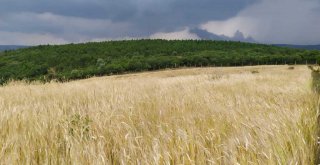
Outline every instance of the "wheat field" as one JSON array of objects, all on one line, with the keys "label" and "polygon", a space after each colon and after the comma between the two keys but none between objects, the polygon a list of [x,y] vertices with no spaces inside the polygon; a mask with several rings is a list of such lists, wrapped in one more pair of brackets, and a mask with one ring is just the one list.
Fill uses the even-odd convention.
[{"label": "wheat field", "polygon": [[47,84],[18,82],[11,82],[0,88],[0,164],[146,164],[227,164],[315,164],[317,151],[317,98],[311,89],[311,77],[310,72],[306,66],[296,66],[294,70],[289,70],[287,66],[258,66],[260,67],[218,68],[203,68],[172,70],[96,78],[65,83],[52,82]]}]

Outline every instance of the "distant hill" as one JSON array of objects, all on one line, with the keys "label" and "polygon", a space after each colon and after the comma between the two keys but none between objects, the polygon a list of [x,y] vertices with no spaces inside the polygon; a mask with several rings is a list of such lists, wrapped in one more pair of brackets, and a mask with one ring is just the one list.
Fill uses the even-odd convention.
[{"label": "distant hill", "polygon": [[0,45],[0,51],[10,50],[14,50],[22,48],[25,48],[29,46],[25,46],[11,45]]},{"label": "distant hill", "polygon": [[48,45],[42,46],[38,46],[10,51],[0,52],[0,84],[6,83],[9,80],[31,80],[49,81],[53,79],[61,81],[66,81],[76,79],[81,79],[90,77],[144,71],[150,71],[168,68],[187,67],[218,66],[234,66],[257,65],[294,64],[316,63],[317,59],[320,59],[320,51],[314,51],[286,48],[260,44],[225,41],[199,40],[170,41],[163,40],[132,40],[128,41],[114,41],[94,43],[73,44],[52,46]]},{"label": "distant hill", "polygon": [[292,48],[302,49],[311,50],[320,50],[320,45],[296,45],[282,44],[275,44],[275,46],[285,47]]},{"label": "distant hill", "polygon": [[[194,28],[190,30],[190,33],[197,35],[200,39],[205,40],[224,41],[236,41],[252,43],[258,43],[255,39],[249,36],[250,37],[245,37],[243,33],[240,31],[239,30],[235,32],[234,36],[230,37],[223,35],[219,35],[209,32],[206,30],[198,28]],[[283,47],[290,48],[300,49],[311,50],[320,50],[320,45],[299,45],[281,44],[273,44],[273,46]]]},{"label": "distant hill", "polygon": [[224,41],[239,41],[243,42],[256,43],[256,41],[251,37],[245,37],[243,33],[239,31],[236,32],[233,37],[229,37],[224,35],[218,35],[207,31],[202,29],[196,28],[190,30],[190,33],[192,33],[196,35],[201,39],[207,40]]}]

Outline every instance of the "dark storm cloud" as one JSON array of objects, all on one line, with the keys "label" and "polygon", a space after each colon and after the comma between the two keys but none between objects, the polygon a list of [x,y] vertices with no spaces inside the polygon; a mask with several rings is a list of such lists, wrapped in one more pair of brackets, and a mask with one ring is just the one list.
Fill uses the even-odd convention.
[{"label": "dark storm cloud", "polygon": [[151,3],[145,6],[139,10],[139,14],[134,18],[134,22],[136,22],[138,26],[142,28],[148,32],[154,32],[160,30],[168,32],[180,27],[187,26],[196,26],[200,23],[210,20],[222,20],[231,17],[235,15],[243,8],[254,0],[241,0],[243,1],[235,0],[196,0],[180,0],[170,1],[166,0],[168,1],[163,1],[163,4]]},{"label": "dark storm cloud", "polygon": [[[261,42],[271,42],[273,37],[278,37],[277,41],[292,42],[301,36],[296,36],[290,37],[292,33],[298,33],[304,35],[302,27],[297,25],[296,31],[286,32],[284,24],[278,23],[282,20],[293,20],[299,13],[306,14],[298,17],[305,17],[301,20],[308,24],[311,16],[314,22],[319,14],[313,14],[310,16],[310,13],[318,13],[319,8],[311,8],[307,6],[297,14],[292,12],[297,10],[295,5],[304,6],[303,4],[309,4],[317,6],[317,0],[53,0],[1,0],[0,9],[0,44],[13,44],[17,43],[26,44],[53,43],[81,42],[85,41],[96,40],[149,37],[149,36],[161,38],[199,38],[195,35],[189,33],[192,29],[200,27],[210,32],[215,32],[230,36],[234,33],[239,30],[247,35],[251,35],[258,38]],[[287,34],[280,40],[281,35],[273,33],[273,30],[277,32],[283,32]],[[289,13],[279,12],[277,7],[279,4],[285,7],[278,9]],[[317,27],[308,26],[314,32],[318,32]],[[314,35],[312,42],[318,40]],[[276,17],[278,22],[273,21]],[[304,37],[304,41],[309,40]]]},{"label": "dark storm cloud", "polygon": [[[142,20],[144,16],[156,16],[156,18],[161,18],[161,14],[165,16],[169,15],[172,17],[162,17],[166,19],[181,18],[181,15],[188,18],[192,21],[197,21],[193,18],[202,19],[210,18],[217,19],[223,19],[234,15],[242,8],[257,0],[160,0],[162,1],[154,0],[81,0],[27,0],[29,1],[21,0],[2,0],[0,7],[0,13],[21,12],[50,12],[61,15],[78,17],[95,18],[104,18],[111,19],[114,21],[119,21],[128,20],[136,16],[140,16]],[[145,14],[151,14],[149,15],[143,15]]]},{"label": "dark storm cloud", "polygon": [[59,15],[78,17],[89,18],[103,19],[107,18],[116,20],[117,19],[121,20],[126,17],[130,18],[129,17],[136,13],[135,5],[132,1],[122,0],[112,1],[114,0],[92,0],[88,1],[80,0],[29,0],[28,1],[22,0],[2,0],[1,4],[6,4],[0,6],[0,13],[5,14],[5,13],[20,12],[32,12],[39,13],[50,12]]},{"label": "dark storm cloud", "polygon": [[164,0],[160,1],[156,0],[92,0],[54,0],[56,1],[48,0],[4,0],[0,6],[0,11],[2,15],[22,12],[43,13],[52,13],[58,15],[73,17],[77,17],[93,19],[107,19],[116,22],[128,22],[138,29],[131,29],[133,35],[140,35],[157,32],[159,30],[171,31],[182,26],[195,26],[203,21],[224,19],[233,16],[243,8],[255,0],[174,0]]}]

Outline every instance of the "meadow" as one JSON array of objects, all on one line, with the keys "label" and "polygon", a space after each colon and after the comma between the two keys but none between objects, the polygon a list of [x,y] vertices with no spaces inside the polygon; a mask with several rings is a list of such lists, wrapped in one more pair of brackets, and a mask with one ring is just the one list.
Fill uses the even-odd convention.
[{"label": "meadow", "polygon": [[63,83],[53,81],[45,84],[34,82],[30,83],[19,81],[10,82],[0,88],[0,164],[156,164],[315,164],[317,155],[317,134],[318,130],[317,119],[318,113],[317,102],[318,98],[311,88],[311,73],[306,66],[295,66],[293,70],[286,66],[254,66],[250,67],[206,68],[198,68],[170,70],[104,77],[99,77]]}]

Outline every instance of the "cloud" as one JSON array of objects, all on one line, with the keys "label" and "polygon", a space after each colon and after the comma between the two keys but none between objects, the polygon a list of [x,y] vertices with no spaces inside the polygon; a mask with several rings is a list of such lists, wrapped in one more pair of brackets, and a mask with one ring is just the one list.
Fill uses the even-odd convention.
[{"label": "cloud", "polygon": [[0,45],[29,45],[48,44],[65,44],[69,42],[63,39],[64,38],[59,38],[53,35],[49,34],[28,33],[14,32],[6,32],[0,31],[1,40],[0,41]]},{"label": "cloud", "polygon": [[139,38],[146,37],[159,32],[168,33],[178,31],[185,27],[196,27],[201,23],[211,20],[223,20],[232,17],[249,4],[259,0],[196,0],[163,0],[159,1],[153,0],[90,0],[91,1],[83,0],[30,0],[26,1],[18,0],[2,0],[0,7],[0,30],[4,32],[41,35],[42,34],[51,35],[69,42],[74,42],[96,40],[103,38]]},{"label": "cloud", "polygon": [[185,29],[181,31],[171,32],[167,33],[161,32],[156,33],[150,36],[151,39],[160,39],[173,40],[177,40],[177,39],[181,40],[196,39],[200,39],[196,34],[192,33],[189,32],[191,31],[187,28],[185,28]]},{"label": "cloud", "polygon": [[137,2],[141,2],[137,11],[138,12],[132,20],[135,24],[137,28],[152,34],[156,32],[171,32],[176,31],[184,27],[188,27],[190,28],[197,27],[201,23],[205,22],[209,20],[224,20],[231,17],[235,15],[245,7],[250,4],[259,0],[196,0],[164,0],[160,1],[150,0],[140,0]]},{"label": "cloud", "polygon": [[[163,0],[159,1],[153,0],[57,0],[30,0],[26,1],[18,0],[2,0],[0,7],[0,19],[1,43],[11,43],[15,41],[18,43],[28,43],[39,44],[44,43],[100,41],[104,39],[139,38],[157,37],[160,38],[175,38],[184,39],[197,37],[188,29],[194,29],[199,27],[212,33],[233,37],[238,30],[243,33],[245,38],[251,36],[256,40],[263,43],[283,43],[306,44],[320,44],[320,0],[196,0]],[[38,39],[39,42],[31,42],[27,36],[44,39]],[[12,34],[13,37],[21,33],[20,39],[8,38],[8,34]]]},{"label": "cloud", "polygon": [[320,44],[320,1],[316,0],[262,0],[261,2],[248,7],[235,16],[226,20],[218,21],[209,21],[199,26],[203,29],[216,34],[229,36],[230,37],[238,30],[242,32],[247,36],[251,36],[260,42],[267,43],[278,43],[301,44]]},{"label": "cloud", "polygon": [[[5,17],[0,17],[0,29],[8,29],[5,31],[1,31],[0,36],[3,42],[12,42],[16,39],[13,38],[17,35],[16,43],[32,45],[37,44],[50,43],[54,44],[58,43],[77,42],[83,42],[100,38],[104,36],[111,38],[116,37],[119,35],[125,35],[131,24],[125,23],[115,23],[109,20],[99,19],[93,19],[76,17],[56,15],[51,13],[17,13],[15,14],[8,15]],[[8,34],[12,34],[12,38],[8,38]],[[35,40],[31,42],[32,38]],[[22,37],[17,37],[20,35]]]}]

